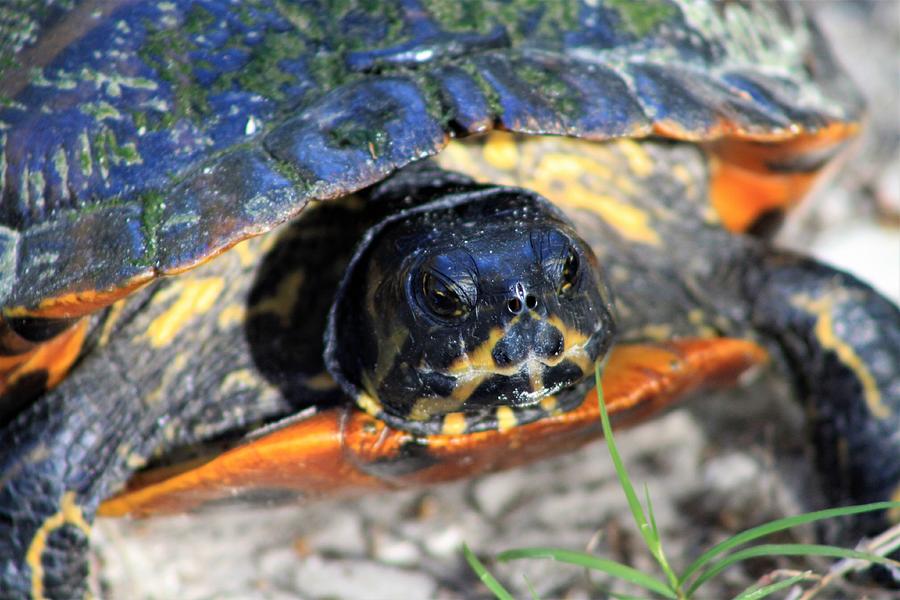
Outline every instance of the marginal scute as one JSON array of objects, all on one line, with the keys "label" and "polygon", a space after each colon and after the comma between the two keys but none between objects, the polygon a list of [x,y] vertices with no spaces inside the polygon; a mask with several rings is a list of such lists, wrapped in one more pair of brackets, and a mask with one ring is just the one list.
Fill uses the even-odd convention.
[{"label": "marginal scute", "polygon": [[307,203],[298,190],[298,183],[282,172],[284,168],[258,148],[239,148],[198,171],[177,186],[166,200],[160,216],[157,234],[159,250],[158,268],[164,273],[177,272],[189,266],[198,264],[222,250],[223,240],[234,242],[268,231],[272,223],[282,222],[296,215]]},{"label": "marginal scute", "polygon": [[472,76],[459,67],[453,65],[449,65],[436,70],[435,78],[440,82],[441,101],[446,107],[451,127],[457,127],[464,132],[477,133],[489,130],[493,125],[493,117],[488,99]]},{"label": "marginal scute", "polygon": [[[142,229],[142,207],[136,204],[116,204],[112,203],[89,212],[63,214],[62,218],[23,231],[19,247],[18,280],[4,304],[9,307],[22,306],[32,308],[42,300],[69,293],[96,290],[110,290],[124,285],[127,281],[151,274],[153,265],[145,263],[146,238]],[[74,317],[82,314],[73,305]]]},{"label": "marginal scute", "polygon": [[679,124],[678,137],[685,139],[703,139],[736,132],[765,135],[769,132],[785,130],[790,124],[785,118],[778,118],[779,112],[770,113],[763,110],[736,90],[701,72],[656,64],[638,64],[628,66],[637,91],[647,114],[657,121]]}]

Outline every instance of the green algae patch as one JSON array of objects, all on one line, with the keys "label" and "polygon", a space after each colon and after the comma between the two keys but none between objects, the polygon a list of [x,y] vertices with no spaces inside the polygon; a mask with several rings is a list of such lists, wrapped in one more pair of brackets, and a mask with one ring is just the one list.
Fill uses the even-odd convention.
[{"label": "green algae patch", "polygon": [[329,139],[336,148],[361,150],[369,153],[373,159],[384,153],[385,146],[389,142],[387,134],[381,130],[374,130],[357,126],[353,123],[348,121],[337,125],[329,131]]},{"label": "green algae patch", "polygon": [[644,0],[637,2],[633,0],[607,0],[608,5],[616,10],[621,20],[622,26],[637,37],[644,37],[663,23],[678,15],[678,9],[666,0]]},{"label": "green algae patch", "polygon": [[156,189],[143,194],[141,198],[142,209],[141,222],[141,230],[145,240],[145,246],[143,256],[138,260],[134,261],[135,266],[146,267],[155,266],[158,252],[158,232],[162,219],[165,206],[165,195]]},{"label": "green algae patch", "polygon": [[198,83],[193,73],[193,66],[190,59],[190,54],[198,49],[196,45],[190,38],[188,32],[184,27],[161,28],[150,22],[146,22],[147,36],[144,44],[138,51],[138,56],[150,67],[154,69],[160,79],[170,84],[174,98],[174,105],[171,111],[165,114],[156,125],[161,129],[167,129],[180,119],[187,118],[199,123],[201,119],[211,112],[207,90]]},{"label": "green algae patch", "polygon": [[484,34],[489,32],[498,25],[504,26],[514,45],[526,37],[525,28],[532,29],[540,36],[558,38],[561,31],[567,31],[575,29],[579,23],[581,4],[578,0],[555,0],[551,2],[540,0],[487,1],[481,0],[462,0],[455,2],[449,2],[442,0],[431,0],[425,2],[426,8],[443,29],[450,31],[473,31]]},{"label": "green algae patch", "polygon": [[579,112],[579,103],[576,91],[572,89],[559,77],[559,73],[542,69],[530,64],[521,64],[516,67],[515,72],[520,79],[536,89],[552,104],[554,109],[563,115],[572,116]]},{"label": "green algae patch", "polygon": [[460,65],[460,69],[469,75],[475,82],[477,86],[484,96],[488,105],[492,117],[496,118],[503,115],[504,110],[498,93],[482,74],[477,67],[470,62],[465,62]]},{"label": "green algae patch", "polygon": [[250,91],[276,101],[281,101],[285,99],[283,88],[296,81],[296,76],[282,69],[280,64],[285,60],[296,60],[306,52],[306,42],[294,31],[267,34],[261,42],[252,47],[247,64],[235,72],[221,75],[214,86],[215,91],[229,90],[234,83],[242,90]]}]

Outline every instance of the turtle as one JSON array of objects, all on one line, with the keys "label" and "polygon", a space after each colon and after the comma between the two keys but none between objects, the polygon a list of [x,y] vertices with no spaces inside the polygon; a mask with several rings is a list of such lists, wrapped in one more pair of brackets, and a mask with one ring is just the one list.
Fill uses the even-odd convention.
[{"label": "turtle", "polygon": [[600,364],[605,401],[617,426],[638,422],[700,388],[734,384],[749,370],[767,368],[788,377],[807,413],[826,493],[834,504],[896,497],[900,473],[897,409],[900,405],[900,310],[854,276],[768,244],[768,232],[860,131],[863,102],[798,4],[593,0],[540,3],[524,0],[304,2],[138,1],[4,7],[0,94],[0,224],[0,558],[0,595],[12,597],[77,597],[87,594],[89,530],[95,514],[148,516],[246,500],[312,499],[441,482],[523,464],[577,447],[600,435],[594,376]]}]

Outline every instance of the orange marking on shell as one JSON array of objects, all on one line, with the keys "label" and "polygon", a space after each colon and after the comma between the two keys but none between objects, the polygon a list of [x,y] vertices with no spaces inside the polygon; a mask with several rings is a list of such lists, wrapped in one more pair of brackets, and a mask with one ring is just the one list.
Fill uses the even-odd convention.
[{"label": "orange marking on shell", "polygon": [[88,328],[88,319],[82,319],[59,335],[24,354],[0,359],[0,397],[22,377],[30,373],[40,371],[47,371],[46,388],[50,389],[59,383],[66,374],[80,353]]},{"label": "orange marking on shell", "polygon": [[[459,435],[430,435],[427,448],[438,464],[387,479],[366,471],[368,465],[398,456],[403,444],[413,439],[410,434],[389,428],[353,407],[328,410],[232,449],[209,460],[177,470],[153,471],[136,474],[124,491],[103,503],[99,514],[107,516],[142,516],[191,510],[209,502],[255,488],[293,490],[306,497],[345,496],[364,492],[443,482],[495,470],[508,468],[574,449],[600,436],[599,411],[593,390],[579,408],[503,432],[489,431]],[[603,376],[604,394],[610,414],[617,425],[631,424],[674,402],[689,392],[705,387],[731,384],[750,367],[767,361],[767,353],[755,344],[744,340],[724,339],[685,339],[657,345],[627,345],[614,348]]]},{"label": "orange marking on shell", "polygon": [[149,282],[155,277],[151,271],[135,277],[128,281],[122,286],[109,290],[90,290],[79,292],[73,292],[54,297],[46,298],[36,308],[22,307],[9,307],[3,309],[3,315],[11,317],[60,318],[71,318],[80,317],[101,309],[130,294]]}]

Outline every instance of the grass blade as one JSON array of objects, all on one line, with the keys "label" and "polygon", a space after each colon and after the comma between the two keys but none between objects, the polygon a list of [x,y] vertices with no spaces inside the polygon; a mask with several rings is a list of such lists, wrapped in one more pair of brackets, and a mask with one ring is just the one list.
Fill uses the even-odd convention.
[{"label": "grass blade", "polygon": [[773,533],[804,524],[826,519],[900,507],[900,502],[877,502],[868,504],[843,507],[818,511],[772,521],[744,531],[714,546],[699,556],[683,573],[679,579],[682,584],[696,572],[715,557],[745,543]]},{"label": "grass blade", "polygon": [[596,392],[601,415],[601,424],[606,444],[621,486],[631,510],[634,520],[647,547],[657,561],[667,577],[670,590],[679,590],[680,583],[677,577],[669,565],[662,549],[655,525],[649,522],[628,475],[627,470],[617,449],[603,395],[600,367],[599,362],[595,367]]},{"label": "grass blade", "polygon": [[523,576],[530,595],[533,600],[540,600],[540,598],[531,582],[527,576]]},{"label": "grass blade", "polygon": [[597,557],[586,553],[550,548],[525,548],[506,551],[499,554],[496,559],[504,561],[528,558],[548,558],[568,564],[579,566],[606,573],[614,577],[627,581],[668,598],[675,599],[676,595],[666,583],[629,566],[610,560]]},{"label": "grass blade", "polygon": [[603,397],[599,362],[595,367],[596,390],[601,414],[601,423],[606,443],[618,477],[634,519],[645,542],[648,547],[653,547],[653,541],[652,530],[636,493],[628,475],[623,462],[615,444],[611,426]]},{"label": "grass blade", "polygon": [[644,488],[645,500],[647,508],[647,512],[652,532],[654,538],[661,543],[661,540],[656,522],[649,490],[649,488],[645,483]]},{"label": "grass blade", "polygon": [[758,600],[766,597],[776,592],[789,587],[794,584],[810,578],[812,573],[802,573],[780,581],[761,587],[754,585],[739,594],[733,600]]},{"label": "grass blade", "polygon": [[701,585],[735,563],[751,558],[766,556],[824,556],[836,558],[854,558],[887,565],[896,564],[895,561],[870,553],[826,545],[802,544],[762,544],[753,547],[738,551],[725,557],[711,566],[697,578],[688,591],[688,596],[693,595]]},{"label": "grass blade", "polygon": [[514,600],[513,596],[507,591],[504,587],[487,569],[468,547],[466,544],[463,544],[463,553],[468,563],[488,589],[500,600]]}]

